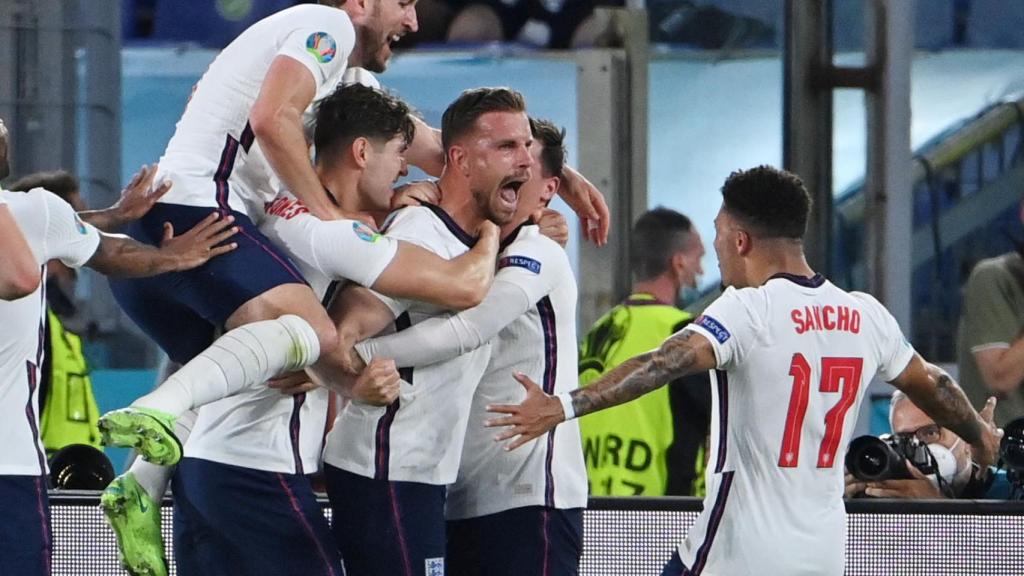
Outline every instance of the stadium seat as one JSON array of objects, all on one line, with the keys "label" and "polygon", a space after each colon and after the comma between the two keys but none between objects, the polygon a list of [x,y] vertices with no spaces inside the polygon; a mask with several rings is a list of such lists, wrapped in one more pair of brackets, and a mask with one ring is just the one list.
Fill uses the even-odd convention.
[{"label": "stadium seat", "polygon": [[976,48],[1024,48],[1024,2],[1000,0],[972,0],[970,4],[967,29],[967,35],[969,46]]},{"label": "stadium seat", "polygon": [[220,48],[226,45],[251,24],[273,13],[289,7],[297,3],[293,0],[191,0],[187,3],[170,0],[158,0],[155,17],[153,39],[158,40],[185,42],[194,42],[207,47]]}]

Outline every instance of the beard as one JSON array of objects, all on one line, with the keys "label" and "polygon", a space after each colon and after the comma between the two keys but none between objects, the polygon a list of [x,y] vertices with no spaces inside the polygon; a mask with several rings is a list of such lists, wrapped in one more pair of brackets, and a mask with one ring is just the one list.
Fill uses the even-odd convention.
[{"label": "beard", "polygon": [[483,218],[500,226],[509,222],[514,215],[514,211],[511,213],[506,213],[498,209],[494,204],[493,200],[497,193],[497,189],[489,192],[481,190],[474,189],[472,193],[477,207],[478,214]]}]

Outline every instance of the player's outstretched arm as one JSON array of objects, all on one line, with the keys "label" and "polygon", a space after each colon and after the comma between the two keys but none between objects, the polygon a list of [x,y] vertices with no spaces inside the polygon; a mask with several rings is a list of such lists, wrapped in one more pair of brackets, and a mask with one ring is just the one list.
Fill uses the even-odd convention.
[{"label": "player's outstretched arm", "polygon": [[450,309],[462,310],[480,304],[484,299],[494,278],[500,231],[492,222],[486,222],[481,227],[478,241],[472,249],[450,261],[430,251],[409,242],[400,241],[395,257],[371,286],[376,291],[395,298],[411,299],[426,302]]},{"label": "player's outstretched arm", "polygon": [[142,167],[132,178],[121,194],[120,199],[111,206],[104,209],[79,212],[78,216],[84,221],[105,232],[112,232],[124,225],[140,218],[146,214],[171,188],[171,181],[164,181],[155,190],[151,190],[158,166],[154,164]]},{"label": "player's outstretched arm", "polygon": [[505,449],[512,450],[552,429],[568,417],[578,417],[632,400],[683,376],[714,368],[717,362],[709,340],[690,331],[683,331],[670,337],[656,350],[631,358],[586,387],[573,390],[569,395],[572,413],[568,415],[569,407],[564,407],[561,398],[544,393],[538,385],[522,374],[514,376],[527,390],[527,398],[519,405],[488,405],[488,411],[506,415],[487,421],[486,426],[501,426],[509,428],[497,436],[496,440],[514,439]]},{"label": "player's outstretched arm", "polygon": [[40,264],[36,260],[12,213],[0,197],[0,299],[7,300],[12,300],[24,297],[34,292],[38,287],[41,280]]},{"label": "player's outstretched arm", "polygon": [[341,211],[331,203],[327,192],[316,175],[311,163],[302,121],[302,114],[312,101],[316,92],[316,84],[312,74],[303,64],[283,54],[273,60],[250,113],[249,122],[256,139],[268,162],[287,189],[294,193],[315,216],[325,220],[341,217]]},{"label": "player's outstretched arm", "polygon": [[409,163],[419,168],[432,177],[440,177],[444,167],[445,162],[440,130],[431,127],[418,117],[411,115],[415,128],[413,141],[406,152],[406,158]]},{"label": "player's outstretched arm", "polygon": [[916,352],[904,371],[891,384],[906,393],[912,402],[927,414],[932,417],[939,426],[948,428],[971,445],[973,458],[983,468],[995,463],[1002,433],[991,420],[992,409],[987,407],[988,417],[981,415],[972,407],[961,387],[942,369],[923,360]]},{"label": "player's outstretched arm", "polygon": [[517,270],[506,268],[497,274],[493,286],[479,305],[454,315],[429,318],[399,332],[362,341],[356,346],[363,358],[390,358],[400,367],[416,367],[449,360],[476,349],[495,336],[510,323],[530,309],[536,301],[528,295],[514,275]]},{"label": "player's outstretched arm", "polygon": [[581,220],[581,230],[585,238],[599,246],[604,245],[607,241],[610,225],[610,212],[601,192],[581,174],[572,167],[566,166],[563,173],[564,185],[560,186],[557,194],[571,207]]},{"label": "player's outstretched arm", "polygon": [[145,277],[173,271],[186,270],[200,266],[212,258],[237,248],[235,243],[223,243],[238,231],[233,225],[234,217],[221,218],[219,214],[213,213],[184,234],[176,237],[170,223],[165,224],[164,238],[160,248],[141,243],[122,235],[101,234],[99,248],[86,265],[108,276],[123,277]]}]

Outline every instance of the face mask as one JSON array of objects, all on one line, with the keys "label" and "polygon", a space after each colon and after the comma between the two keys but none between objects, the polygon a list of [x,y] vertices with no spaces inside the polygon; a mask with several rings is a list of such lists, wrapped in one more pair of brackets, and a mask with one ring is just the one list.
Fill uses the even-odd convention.
[{"label": "face mask", "polygon": [[684,308],[688,305],[696,301],[700,297],[700,292],[697,288],[689,286],[681,286],[677,292],[676,305],[680,308]]},{"label": "face mask", "polygon": [[936,462],[937,472],[937,477],[931,477],[932,481],[938,485],[938,478],[942,479],[943,483],[952,487],[956,491],[963,487],[970,476],[971,468],[969,461],[966,466],[960,466],[955,455],[954,451],[962,440],[958,437],[956,442],[949,448],[937,443],[928,444],[928,448]]}]

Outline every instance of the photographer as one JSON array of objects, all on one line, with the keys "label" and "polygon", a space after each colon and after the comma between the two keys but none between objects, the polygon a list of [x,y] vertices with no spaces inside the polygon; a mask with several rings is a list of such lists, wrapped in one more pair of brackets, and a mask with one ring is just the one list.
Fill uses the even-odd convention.
[{"label": "photographer", "polygon": [[[892,478],[865,482],[850,473],[846,473],[846,498],[863,497],[913,499],[1010,499],[1010,488],[1005,473],[994,468],[982,470],[972,461],[970,447],[951,431],[939,426],[900,391],[896,391],[891,398],[889,418],[894,440],[905,445],[915,444],[914,439],[927,449],[933,459],[936,470],[934,474],[925,474],[907,458],[905,465],[910,478]],[[986,421],[992,421],[997,399],[989,398],[980,414]]]}]

